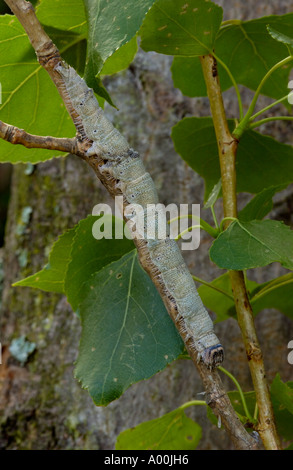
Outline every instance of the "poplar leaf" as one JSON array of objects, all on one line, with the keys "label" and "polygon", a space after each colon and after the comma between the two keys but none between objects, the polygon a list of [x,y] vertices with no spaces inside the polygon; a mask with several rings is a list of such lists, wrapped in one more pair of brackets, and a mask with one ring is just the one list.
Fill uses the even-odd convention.
[{"label": "poplar leaf", "polygon": [[280,262],[286,269],[293,269],[293,231],[282,222],[270,220],[243,222],[236,220],[229,225],[228,229],[221,233],[213,243],[210,250],[210,258],[221,268],[232,270],[241,270],[264,266],[276,262]]},{"label": "poplar leaf", "polygon": [[293,437],[293,381],[290,381],[286,383],[282,381],[280,375],[277,373],[271,385],[270,392],[271,392],[272,402],[276,419],[277,429],[280,435],[281,435],[287,440],[292,441]]},{"label": "poplar leaf", "polygon": [[153,375],[164,368],[169,363],[176,359],[183,350],[183,343],[158,293],[150,279],[138,262],[136,251],[134,250],[95,273],[84,287],[83,302],[78,306],[82,324],[82,334],[79,349],[79,354],[75,371],[75,375],[81,383],[83,388],[88,390],[95,404],[104,406],[121,396],[130,385]]},{"label": "poplar leaf", "polygon": [[268,214],[273,208],[273,202],[272,198],[276,193],[281,191],[287,187],[290,183],[289,182],[284,184],[265,188],[260,192],[239,212],[238,217],[240,220],[244,222],[252,220],[260,220]]},{"label": "poplar leaf", "polygon": [[[237,152],[237,192],[258,193],[264,189],[264,180],[266,187],[282,185],[293,180],[293,147],[283,144],[268,136],[263,135],[255,131],[249,130],[242,135]],[[219,163],[217,143],[212,119],[208,117],[187,117],[178,122],[172,129],[171,136],[176,150],[192,169],[201,175],[205,181],[205,201],[221,176]],[[231,132],[235,127],[234,120],[229,120],[229,125]]]},{"label": "poplar leaf", "polygon": [[154,0],[124,0],[122,4],[120,0],[111,0],[111,2],[104,0],[84,0],[86,14],[88,25],[88,43],[85,78],[89,86],[95,89],[96,83],[96,76],[99,75],[105,62],[115,51],[128,42],[135,36],[138,31],[147,12],[154,2]]},{"label": "poplar leaf", "polygon": [[[288,45],[292,44],[293,13],[282,15],[273,15],[247,21],[234,20],[220,28],[213,47],[216,55],[223,61],[230,70],[237,84],[241,84],[255,91],[263,78],[270,69],[281,60],[288,56]],[[195,57],[175,57],[171,69],[175,87],[179,87],[183,94],[193,97],[200,96],[208,96],[199,58]],[[261,93],[272,98],[279,99],[289,93],[287,87],[293,62],[276,70],[267,80],[262,88]],[[225,69],[218,62],[218,73],[222,91],[231,87],[232,83]]]},{"label": "poplar leaf", "polygon": [[51,292],[64,293],[64,282],[68,264],[70,260],[70,256],[75,229],[74,228],[69,230],[59,237],[52,247],[49,257],[48,264],[40,271],[33,275],[14,283],[13,286],[19,286],[37,288],[46,291]]},{"label": "poplar leaf", "polygon": [[267,29],[269,33],[274,39],[287,45],[291,47],[293,47],[293,38],[279,32],[274,29],[269,25],[267,25]]},{"label": "poplar leaf", "polygon": [[179,408],[156,419],[142,423],[135,427],[124,431],[118,435],[115,450],[193,450],[197,447],[202,435],[201,426],[186,416],[183,410]]},{"label": "poplar leaf", "polygon": [[[38,64],[35,53],[24,30],[16,18],[11,15],[0,16],[0,77],[2,89],[2,104],[0,104],[0,119],[3,121],[23,129],[30,133],[38,135],[51,135],[57,137],[73,137],[75,133],[75,128],[55,86],[46,71]],[[21,162],[34,164],[63,154],[59,151],[40,149],[29,149],[19,145],[14,145],[0,138],[0,162],[17,163]],[[69,45],[74,36],[69,36],[66,44]]]},{"label": "poplar leaf", "polygon": [[[92,232],[95,222],[100,217],[94,216],[89,216],[79,222],[75,229],[75,233],[72,245],[71,258],[68,264],[68,268],[66,273],[65,286],[65,291],[68,300],[75,312],[83,298],[84,290],[84,285],[88,280],[92,274],[98,271],[110,263],[119,259],[126,253],[134,249],[133,241],[126,238],[118,239],[114,239],[115,235],[115,224],[119,224],[118,219],[109,215],[103,215],[104,226],[108,224],[112,231],[107,235],[111,238],[102,238],[98,240],[94,237]],[[123,231],[123,224],[121,220],[122,226]]]},{"label": "poplar leaf", "polygon": [[141,47],[146,51],[155,51],[160,53],[172,55],[197,56],[207,54],[211,52],[213,48],[214,42],[222,20],[222,8],[214,3],[203,0],[158,0],[151,9],[146,18],[140,31],[141,39],[142,37]]},{"label": "poplar leaf", "polygon": [[[265,283],[259,284],[247,278],[246,285],[251,305],[253,309],[254,315],[265,309],[274,309],[278,310],[293,320],[293,300],[292,296],[293,278],[293,273],[289,273]],[[230,281],[229,274],[225,273],[206,285],[202,285],[198,288],[198,292],[205,306],[216,314],[216,322],[222,321],[230,317],[236,317],[235,304],[233,298],[233,294]]]},{"label": "poplar leaf", "polygon": [[59,30],[70,31],[79,35],[86,35],[87,31],[87,26],[83,0],[62,0],[62,2],[59,0],[42,0],[36,8],[36,13],[38,18],[43,25],[61,29]]}]

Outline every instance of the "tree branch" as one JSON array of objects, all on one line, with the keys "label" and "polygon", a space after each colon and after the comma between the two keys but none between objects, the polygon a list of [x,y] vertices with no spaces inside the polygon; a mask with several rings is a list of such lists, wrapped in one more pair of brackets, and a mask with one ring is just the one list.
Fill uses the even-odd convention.
[{"label": "tree branch", "polygon": [[[230,271],[229,274],[238,318],[238,322],[241,330],[256,395],[256,398],[259,409],[259,421],[257,429],[261,437],[266,449],[280,449],[280,444],[276,429],[270,395],[266,379],[264,365],[262,355],[255,328],[252,309],[249,300],[242,271]],[[222,179],[223,203],[226,228],[231,222],[230,218],[237,218],[236,177],[236,171],[235,164],[238,140],[233,137],[230,132],[228,126],[223,103],[221,90],[218,77],[215,73],[216,67],[216,62],[214,56],[208,55],[200,58],[206,84],[217,140]]]},{"label": "tree branch", "polygon": [[63,152],[70,153],[78,156],[83,157],[88,147],[83,144],[79,142],[77,138],[58,138],[50,136],[41,136],[30,134],[23,130],[11,125],[5,123],[0,120],[0,138],[12,144],[16,145],[20,144],[27,148],[38,148],[51,150],[55,150]]},{"label": "tree branch", "polygon": [[[37,54],[38,60],[48,72],[56,86],[65,104],[78,132],[81,141],[88,145],[89,140],[86,135],[80,117],[73,107],[66,93],[66,88],[61,75],[56,72],[55,67],[61,60],[59,52],[45,32],[44,32],[35,15],[32,6],[24,0],[5,0],[6,2],[24,27]],[[223,387],[221,380],[216,370],[208,370],[206,366],[202,362],[198,362],[198,355],[194,348],[191,347],[191,340],[188,334],[180,332],[185,343],[190,356],[198,370],[204,384],[206,391],[206,400],[208,404],[220,418],[237,449],[258,449],[258,443],[252,436],[248,434],[238,418]],[[148,257],[145,251],[145,240],[133,240],[136,244],[141,263],[144,268],[149,274],[161,295],[166,307],[178,330],[179,328],[178,313],[174,307],[172,299],[168,297],[160,279],[156,272],[149,268],[150,264]],[[98,177],[106,187],[112,196],[121,194],[116,180],[112,178],[107,177],[100,167],[106,163],[101,156],[97,155],[88,156],[84,153],[83,157],[94,170]]]}]

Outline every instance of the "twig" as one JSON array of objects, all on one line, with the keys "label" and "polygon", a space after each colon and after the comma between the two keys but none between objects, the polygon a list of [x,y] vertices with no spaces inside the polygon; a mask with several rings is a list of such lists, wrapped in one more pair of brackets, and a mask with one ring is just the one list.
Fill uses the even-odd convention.
[{"label": "twig", "polygon": [[[239,324],[242,334],[254,386],[259,410],[259,421],[257,429],[260,435],[266,449],[280,449],[280,444],[276,429],[270,396],[265,374],[265,370],[262,355],[254,325],[253,314],[246,289],[243,271],[230,271],[229,273]],[[208,55],[201,58],[201,63],[207,87],[208,95],[217,139],[219,156],[222,178],[222,183],[224,214],[226,228],[231,222],[230,218],[237,218],[236,179],[236,172],[235,163],[238,141],[231,134],[228,127],[218,76],[214,74],[215,68],[215,60],[212,56]]]},{"label": "twig", "polygon": [[[55,72],[54,68],[61,59],[59,52],[50,39],[43,30],[36,17],[33,9],[29,2],[22,0],[5,0],[6,2],[24,27],[33,46],[37,53],[38,60],[49,73],[65,103],[73,121],[79,134],[79,140],[87,144],[88,140],[85,134],[80,118],[72,106],[66,95],[66,90],[61,76]],[[258,445],[257,441],[247,433],[237,416],[223,387],[220,377],[216,370],[209,370],[202,362],[198,362],[197,352],[190,345],[190,339],[187,334],[182,335],[189,353],[200,374],[206,390],[206,399],[207,403],[214,411],[216,415],[221,417],[221,420],[237,449],[257,449]],[[151,264],[147,258],[147,254],[144,249],[145,240],[133,240],[136,244],[141,264],[149,274],[152,280],[156,286],[175,324],[179,322],[176,320],[177,314],[172,301],[167,295],[157,275],[147,268]],[[104,162],[101,157],[94,155],[89,157],[84,154],[84,158],[93,169],[98,177],[106,187],[112,196],[120,194],[115,180],[105,177],[100,168]]]},{"label": "twig", "polygon": [[36,148],[52,150],[56,150],[62,152],[70,153],[78,156],[83,157],[86,150],[86,147],[76,138],[58,138],[50,136],[41,136],[30,134],[23,130],[11,125],[5,123],[0,120],[0,138],[9,142],[16,145],[18,144],[22,145],[27,148]]}]

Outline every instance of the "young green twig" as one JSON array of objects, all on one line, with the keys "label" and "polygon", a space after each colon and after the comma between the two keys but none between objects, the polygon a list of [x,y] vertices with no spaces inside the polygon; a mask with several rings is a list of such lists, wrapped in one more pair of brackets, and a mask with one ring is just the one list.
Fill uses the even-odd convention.
[{"label": "young green twig", "polygon": [[[246,127],[244,120],[248,122],[263,84],[273,70],[268,73],[259,86],[246,116],[242,121],[241,131],[236,135],[230,133],[225,112],[219,80],[215,70],[215,61],[213,55],[201,56],[201,64],[207,88],[218,146],[218,150],[222,179],[223,206],[226,228],[231,222],[230,218],[237,218],[236,177],[236,155],[238,144],[238,139]],[[256,395],[259,411],[258,431],[266,449],[280,449],[279,438],[276,429],[274,418],[261,350],[259,344],[253,320],[253,314],[245,284],[243,271],[230,271],[229,273],[239,325],[241,330]],[[288,57],[282,64],[289,62]]]}]

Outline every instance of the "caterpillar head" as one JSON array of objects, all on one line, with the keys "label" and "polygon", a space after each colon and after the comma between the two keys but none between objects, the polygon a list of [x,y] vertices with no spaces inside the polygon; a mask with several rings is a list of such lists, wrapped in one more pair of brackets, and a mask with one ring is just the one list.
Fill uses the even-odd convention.
[{"label": "caterpillar head", "polygon": [[207,367],[211,370],[218,366],[223,362],[224,358],[224,350],[222,345],[221,344],[217,344],[217,345],[209,347],[205,349],[201,352],[201,359]]}]

